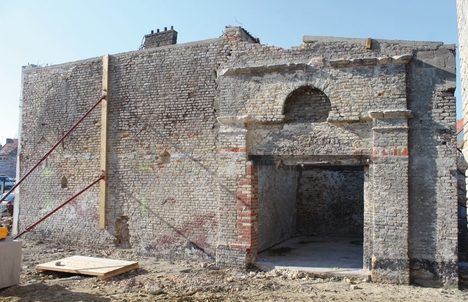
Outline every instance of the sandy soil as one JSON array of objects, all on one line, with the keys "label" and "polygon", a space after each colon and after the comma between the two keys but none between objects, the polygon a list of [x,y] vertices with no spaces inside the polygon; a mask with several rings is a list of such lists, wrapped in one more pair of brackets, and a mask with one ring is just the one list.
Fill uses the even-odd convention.
[{"label": "sandy soil", "polygon": [[[53,243],[23,240],[23,257],[20,284],[0,290],[0,301],[181,301],[359,301],[468,301],[468,290],[426,288],[410,286],[399,286],[373,283],[366,280],[342,278],[323,278],[304,273],[285,270],[274,270],[267,272],[216,267],[215,263],[204,263],[184,261],[171,261],[135,256],[130,250],[113,248],[106,250],[78,249]],[[104,280],[94,277],[52,272],[37,273],[34,268],[38,264],[61,259],[73,255],[77,255],[126,260],[137,260],[141,268]]]}]

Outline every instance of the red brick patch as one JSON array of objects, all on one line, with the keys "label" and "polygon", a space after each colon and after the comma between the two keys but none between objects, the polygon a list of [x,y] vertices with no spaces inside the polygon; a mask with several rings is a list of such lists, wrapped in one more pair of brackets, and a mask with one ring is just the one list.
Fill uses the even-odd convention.
[{"label": "red brick patch", "polygon": [[237,220],[238,238],[237,242],[231,244],[231,248],[241,249],[247,252],[247,253],[256,252],[258,243],[257,232],[258,200],[258,167],[247,163],[246,173],[239,181],[236,193],[237,205],[236,203],[237,211]]},{"label": "red brick patch", "polygon": [[244,153],[246,152],[246,148],[241,148],[229,147],[227,148],[222,148],[221,151],[228,152],[229,152],[240,153],[238,152]]}]

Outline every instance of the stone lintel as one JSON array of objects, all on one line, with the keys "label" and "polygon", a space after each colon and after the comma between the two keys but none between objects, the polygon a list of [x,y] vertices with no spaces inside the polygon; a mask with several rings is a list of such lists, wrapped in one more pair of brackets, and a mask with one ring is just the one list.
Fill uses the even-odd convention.
[{"label": "stone lintel", "polygon": [[288,63],[286,64],[278,64],[262,66],[258,66],[238,67],[224,69],[218,72],[219,75],[229,76],[244,75],[252,75],[256,74],[281,72],[300,71],[306,71],[309,65],[304,63]]},{"label": "stone lintel", "polygon": [[232,135],[246,135],[248,131],[248,130],[239,126],[233,125],[227,126],[222,124],[219,130],[219,134]]},{"label": "stone lintel", "polygon": [[[418,49],[431,50],[436,50],[441,47],[444,46],[444,42],[432,41],[422,41],[400,40],[378,39],[366,38],[353,38],[341,37],[319,36],[303,35],[303,41],[305,44],[322,43],[338,43],[342,44],[345,43],[349,45],[355,44],[356,45],[362,45],[367,47],[369,39],[371,39],[371,45],[386,44],[396,44],[402,47],[410,47]],[[449,44],[450,45],[445,46],[450,49],[453,46]]]},{"label": "stone lintel", "polygon": [[257,117],[253,117],[249,115],[243,115],[241,116],[226,116],[218,117],[217,119],[221,126],[226,126],[240,128],[238,127],[245,128],[246,124],[252,123],[256,124],[279,125],[284,123],[285,115],[280,115],[269,117],[262,117],[264,116]]},{"label": "stone lintel", "polygon": [[[236,67],[223,69],[218,72],[219,77],[220,76],[253,75],[267,73],[274,73],[298,71],[305,71],[309,68],[313,68],[322,67],[326,62],[315,59],[308,63],[295,63],[277,64],[261,66]],[[400,64],[408,64],[413,58],[413,54],[406,54],[390,57],[373,57],[363,58],[343,59],[331,60],[327,64],[333,68],[341,68],[360,67],[381,65]]]},{"label": "stone lintel", "polygon": [[379,65],[402,64],[407,64],[412,61],[414,55],[410,54],[404,54],[396,56],[388,57],[378,57],[362,58],[344,59],[332,60],[328,62],[332,68],[348,68],[352,67],[373,66]]},{"label": "stone lintel", "polygon": [[398,131],[402,130],[406,131],[410,128],[407,126],[375,126],[377,127],[373,127],[372,130],[378,132],[383,132],[388,131],[386,132],[393,131]]},{"label": "stone lintel", "polygon": [[373,118],[374,119],[397,118],[412,118],[414,113],[410,110],[406,109],[388,109],[386,110],[378,110],[369,111],[369,116]]},{"label": "stone lintel", "polygon": [[304,35],[303,38],[303,42],[307,44],[314,43],[342,43],[344,42],[348,44],[359,44],[366,45],[367,41],[367,39],[363,38],[354,38],[336,37],[320,36],[316,36]]},{"label": "stone lintel", "polygon": [[217,117],[218,122],[223,125],[229,126],[242,125],[242,126],[246,123],[248,123],[254,121],[254,119],[248,115],[240,115],[238,116],[223,116]]},{"label": "stone lintel", "polygon": [[330,112],[328,119],[327,117],[327,122],[332,123],[342,123],[359,122],[363,120],[358,116],[342,116],[337,113],[333,112]]},{"label": "stone lintel", "polygon": [[277,165],[280,160],[282,165],[291,166],[298,166],[302,165],[307,166],[334,166],[332,167],[342,166],[349,169],[351,167],[361,167],[369,164],[369,157],[373,151],[367,150],[353,155],[319,155],[297,156],[264,155],[259,155],[249,154],[248,158],[256,165]]}]

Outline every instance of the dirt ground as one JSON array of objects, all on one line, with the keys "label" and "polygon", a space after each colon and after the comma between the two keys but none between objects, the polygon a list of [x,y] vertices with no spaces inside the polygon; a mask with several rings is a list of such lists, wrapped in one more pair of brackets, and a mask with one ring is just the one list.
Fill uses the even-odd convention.
[{"label": "dirt ground", "polygon": [[[217,267],[215,263],[207,263],[191,261],[170,261],[133,255],[131,250],[112,247],[106,250],[79,248],[43,241],[22,240],[22,264],[19,284],[8,288],[0,289],[0,301],[139,301],[468,301],[468,290],[424,288],[415,286],[400,286],[374,283],[364,279],[340,277],[324,277],[296,271],[276,269],[264,272],[254,268],[247,270],[233,268]],[[103,280],[96,277],[54,272],[36,272],[36,265],[51,261],[55,261],[75,255],[124,260],[138,261],[140,268]],[[6,226],[11,226],[11,218],[2,218],[0,223]]]}]

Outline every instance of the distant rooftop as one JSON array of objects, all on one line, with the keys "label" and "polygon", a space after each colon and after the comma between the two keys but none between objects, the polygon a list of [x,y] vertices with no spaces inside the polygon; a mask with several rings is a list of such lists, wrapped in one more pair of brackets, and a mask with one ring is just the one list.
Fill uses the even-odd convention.
[{"label": "distant rooftop", "polygon": [[6,141],[6,143],[0,150],[0,155],[7,155],[16,150],[18,146],[18,139],[12,139],[8,138]]}]

